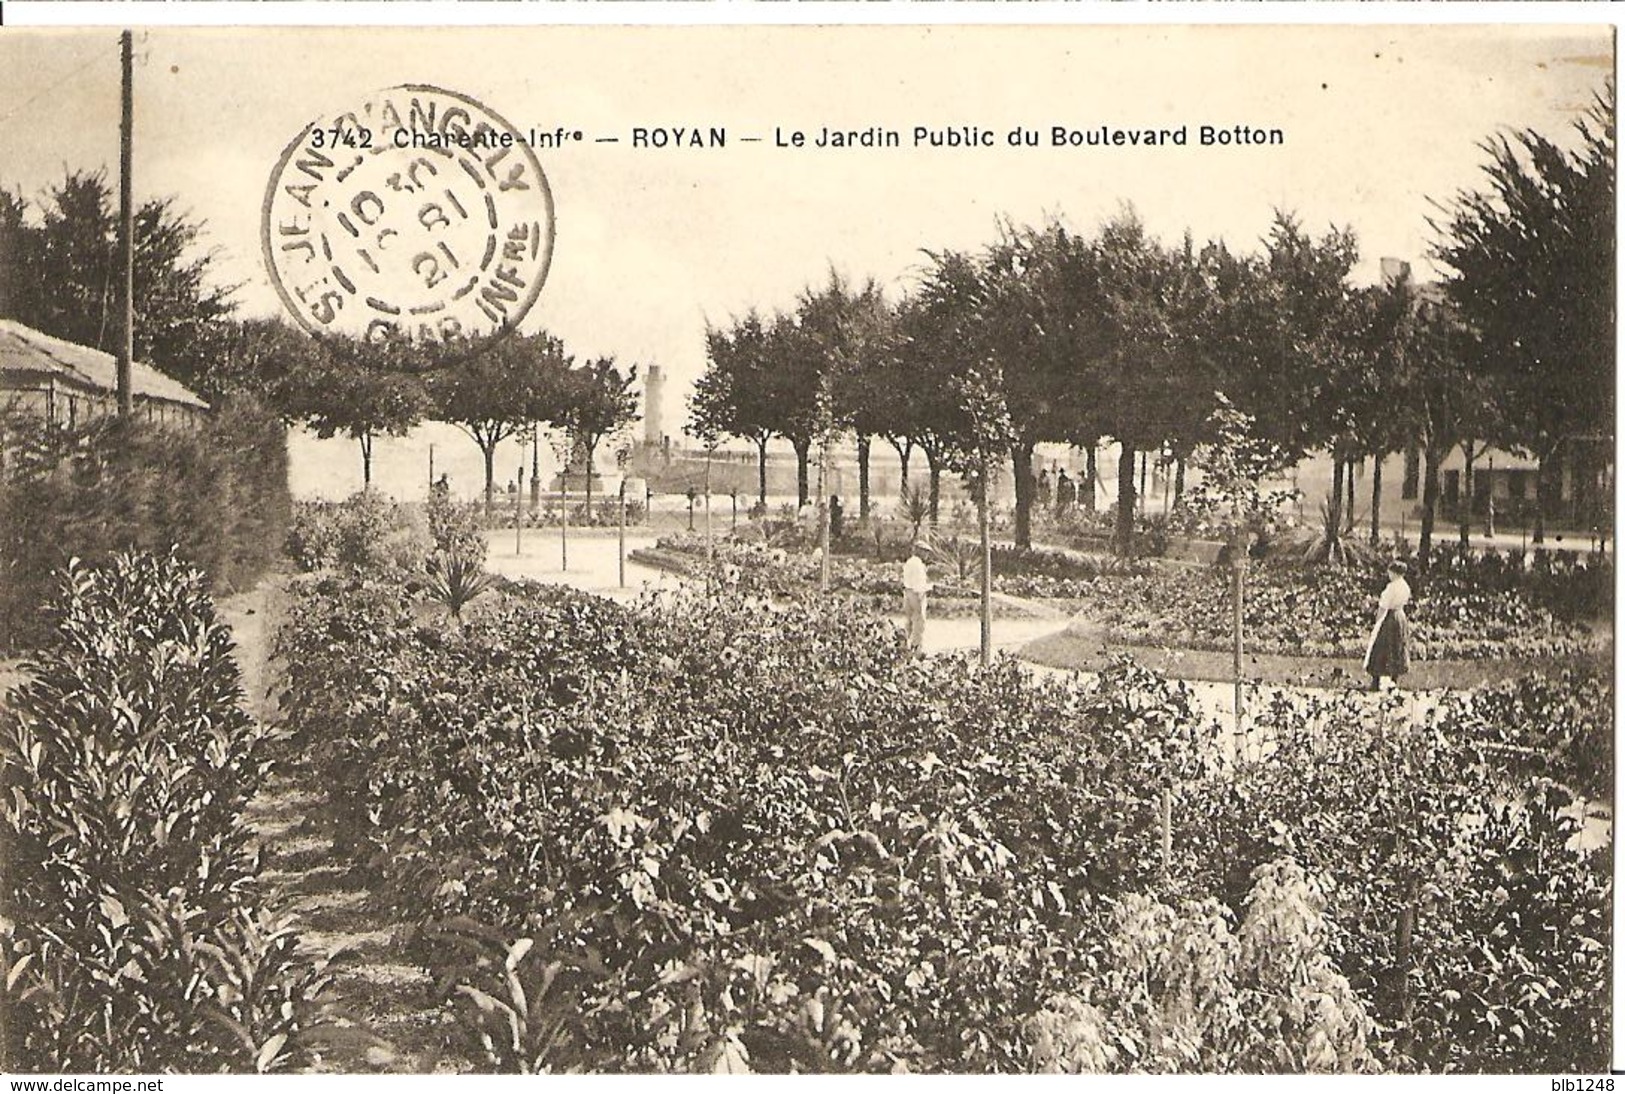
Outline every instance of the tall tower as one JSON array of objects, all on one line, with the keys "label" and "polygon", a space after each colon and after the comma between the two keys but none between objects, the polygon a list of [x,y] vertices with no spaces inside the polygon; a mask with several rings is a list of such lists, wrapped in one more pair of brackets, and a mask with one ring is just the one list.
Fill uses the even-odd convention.
[{"label": "tall tower", "polygon": [[645,427],[644,438],[646,444],[652,446],[660,446],[664,433],[662,408],[665,379],[659,365],[650,365],[646,372],[645,393],[644,422]]}]

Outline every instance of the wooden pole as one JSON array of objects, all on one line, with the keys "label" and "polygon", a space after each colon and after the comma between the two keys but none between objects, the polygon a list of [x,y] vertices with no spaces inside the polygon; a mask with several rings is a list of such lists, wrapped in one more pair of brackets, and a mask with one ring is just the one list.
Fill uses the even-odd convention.
[{"label": "wooden pole", "polygon": [[133,84],[132,31],[124,30],[121,35],[120,217],[118,232],[119,259],[121,272],[121,329],[116,356],[116,379],[118,414],[127,419],[132,413],[133,305],[133,209],[132,186],[133,118]]},{"label": "wooden pole", "polygon": [[1242,673],[1243,651],[1243,572],[1245,564],[1246,538],[1240,522],[1239,498],[1233,504],[1232,566],[1233,570],[1233,664],[1235,735],[1236,758],[1238,763],[1243,759],[1245,740],[1242,722],[1244,711]]},{"label": "wooden pole", "polygon": [[714,563],[715,557],[712,518],[710,505],[711,495],[711,475],[712,449],[709,445],[705,451],[704,478],[704,520],[707,563]]},{"label": "wooden pole", "polygon": [[821,592],[827,592],[830,586],[831,574],[830,546],[831,514],[829,503],[828,462],[829,436],[826,430],[821,444],[819,476],[820,552],[821,558],[819,587]]},{"label": "wooden pole", "polygon": [[625,478],[623,474],[619,495],[618,538],[618,575],[619,587],[626,588],[626,516]]},{"label": "wooden pole", "polygon": [[992,656],[991,615],[991,549],[989,512],[990,506],[989,461],[985,449],[980,455],[980,469],[979,522],[981,557],[980,562],[980,660],[984,668],[990,665]]},{"label": "wooden pole", "polygon": [[533,515],[538,512],[540,495],[539,452],[539,427],[536,423],[532,423],[530,440],[531,450],[531,475],[530,508]]},{"label": "wooden pole", "polygon": [[518,469],[518,475],[517,488],[515,494],[515,552],[516,558],[522,554],[522,528],[523,520],[522,507],[524,495],[525,470],[522,462]]}]

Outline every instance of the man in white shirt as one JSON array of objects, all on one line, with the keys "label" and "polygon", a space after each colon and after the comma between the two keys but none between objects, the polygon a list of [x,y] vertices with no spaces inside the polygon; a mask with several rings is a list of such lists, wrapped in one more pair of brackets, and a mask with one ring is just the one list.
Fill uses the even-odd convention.
[{"label": "man in white shirt", "polygon": [[907,623],[907,640],[911,650],[918,651],[922,648],[925,624],[926,598],[930,585],[926,566],[919,556],[918,544],[912,544],[909,557],[903,566],[904,607]]}]

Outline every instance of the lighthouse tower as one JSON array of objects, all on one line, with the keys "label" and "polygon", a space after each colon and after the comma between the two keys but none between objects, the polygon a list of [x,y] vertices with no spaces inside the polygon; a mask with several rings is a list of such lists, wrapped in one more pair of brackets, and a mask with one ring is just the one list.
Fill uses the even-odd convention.
[{"label": "lighthouse tower", "polygon": [[648,446],[657,447],[661,445],[664,434],[664,426],[662,413],[665,377],[658,365],[650,365],[647,370],[645,388],[644,425],[644,441]]}]

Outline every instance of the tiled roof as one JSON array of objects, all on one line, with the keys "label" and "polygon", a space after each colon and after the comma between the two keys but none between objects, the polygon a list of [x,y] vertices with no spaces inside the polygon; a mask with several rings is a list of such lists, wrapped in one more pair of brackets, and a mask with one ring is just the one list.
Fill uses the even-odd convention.
[{"label": "tiled roof", "polygon": [[[110,393],[117,393],[116,362],[113,355],[50,336],[12,320],[0,319],[0,374],[12,371],[51,372],[68,382]],[[209,405],[179,382],[138,361],[131,363],[132,396],[201,408]]]}]

